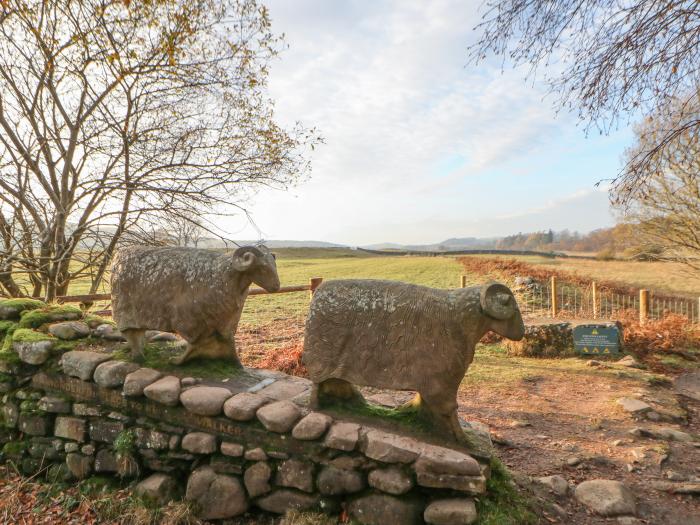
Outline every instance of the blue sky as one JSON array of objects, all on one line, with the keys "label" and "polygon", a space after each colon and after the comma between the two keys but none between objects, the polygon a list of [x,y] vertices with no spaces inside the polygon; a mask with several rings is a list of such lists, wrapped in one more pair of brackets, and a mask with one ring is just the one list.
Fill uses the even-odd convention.
[{"label": "blue sky", "polygon": [[221,225],[233,238],[312,239],[359,245],[381,242],[430,243],[453,237],[485,237],[550,228],[586,231],[614,224],[605,187],[595,188],[595,182],[616,176],[624,150],[631,144],[632,132],[624,127],[604,137],[593,131],[587,136],[574,115],[557,113],[543,83],[525,78],[526,70],[501,69],[498,61],[475,66],[467,64],[467,46],[477,38],[473,30],[480,18],[478,3],[452,0],[414,1],[406,0],[330,2],[323,0],[267,0],[276,33],[285,33],[288,47],[271,67],[270,94],[275,100],[279,121],[289,124],[299,121],[318,128],[326,142],[312,153],[312,177],[287,192],[262,190],[246,204],[258,229],[239,219]]}]

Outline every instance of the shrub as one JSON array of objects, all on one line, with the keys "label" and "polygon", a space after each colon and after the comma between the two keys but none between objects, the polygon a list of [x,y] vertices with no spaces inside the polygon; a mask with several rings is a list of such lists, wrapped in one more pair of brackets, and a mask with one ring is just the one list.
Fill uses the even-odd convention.
[{"label": "shrub", "polygon": [[525,357],[567,357],[573,355],[573,333],[569,323],[551,323],[553,324],[531,325],[526,326],[524,337],[519,341],[504,340],[504,345],[509,355]]},{"label": "shrub", "polygon": [[674,351],[682,353],[683,349],[700,348],[700,328],[696,325],[690,323],[686,317],[675,314],[669,314],[658,320],[647,320],[643,325],[639,323],[638,314],[635,310],[620,313],[620,319],[622,323],[625,349],[641,355],[657,352],[669,352]]},{"label": "shrub", "polygon": [[606,247],[599,251],[596,255],[596,260],[607,261],[614,260],[616,254],[614,248]]}]

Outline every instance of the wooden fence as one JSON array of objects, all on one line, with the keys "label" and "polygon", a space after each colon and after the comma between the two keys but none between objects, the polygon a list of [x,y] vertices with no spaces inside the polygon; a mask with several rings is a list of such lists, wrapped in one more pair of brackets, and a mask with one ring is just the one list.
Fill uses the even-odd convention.
[{"label": "wooden fence", "polygon": [[[277,294],[309,291],[311,296],[322,282],[323,278],[319,277],[315,277],[310,279],[308,284],[302,285],[282,286],[279,290],[272,292],[267,291],[261,288],[253,287],[249,289],[248,296]],[[80,295],[58,296],[55,302],[62,303],[78,303],[88,306],[94,303],[99,302],[111,301],[111,294],[107,293],[101,294],[92,294]],[[92,312],[98,315],[111,316],[112,312],[110,309],[99,310]]]},{"label": "wooden fence", "polygon": [[[562,281],[553,276],[548,283],[535,282],[514,289],[522,314],[531,317],[547,317],[565,319],[616,319],[623,312],[636,311],[642,324],[648,319],[659,319],[670,313],[683,316],[693,323],[700,323],[700,298],[696,299],[678,296],[656,295],[650,290],[642,289],[636,294],[627,294],[599,288],[596,282],[592,282],[588,285],[575,284]],[[466,276],[462,276],[461,284],[463,288],[468,281]]]}]

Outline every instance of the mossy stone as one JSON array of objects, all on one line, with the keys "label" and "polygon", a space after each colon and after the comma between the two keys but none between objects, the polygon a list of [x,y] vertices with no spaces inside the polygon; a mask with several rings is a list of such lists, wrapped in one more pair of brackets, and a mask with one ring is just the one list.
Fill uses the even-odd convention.
[{"label": "mossy stone", "polygon": [[22,328],[37,328],[45,324],[62,321],[77,320],[83,318],[83,313],[79,308],[63,305],[46,307],[24,312],[21,317],[18,325]]}]

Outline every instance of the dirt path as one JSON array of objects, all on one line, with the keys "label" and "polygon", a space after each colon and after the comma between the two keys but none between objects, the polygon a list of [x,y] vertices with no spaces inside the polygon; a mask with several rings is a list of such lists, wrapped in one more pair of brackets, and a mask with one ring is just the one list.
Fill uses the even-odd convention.
[{"label": "dirt path", "polygon": [[[656,430],[666,427],[700,435],[700,403],[683,398],[680,408],[669,386],[651,386],[637,378],[620,378],[608,368],[600,370],[590,367],[590,373],[581,370],[580,366],[568,371],[561,367],[544,372],[540,375],[530,375],[504,385],[482,382],[463,387],[460,393],[460,416],[467,420],[475,420],[487,424],[496,440],[499,457],[514,471],[535,477],[557,474],[563,476],[572,487],[585,480],[600,478],[622,481],[629,486],[638,498],[638,516],[644,524],[693,525],[700,524],[700,499],[696,496],[672,495],[653,488],[654,482],[669,481],[668,475],[689,480],[700,477],[700,449],[692,444],[635,436],[629,433],[634,427]],[[620,397],[636,397],[647,401],[661,411],[676,411],[685,409],[690,424],[636,420],[615,402]],[[548,496],[562,508],[544,517],[552,523],[581,524],[615,523],[615,519],[605,519],[591,515],[570,493],[565,497]],[[478,355],[474,365],[475,373],[480,368]]]}]

